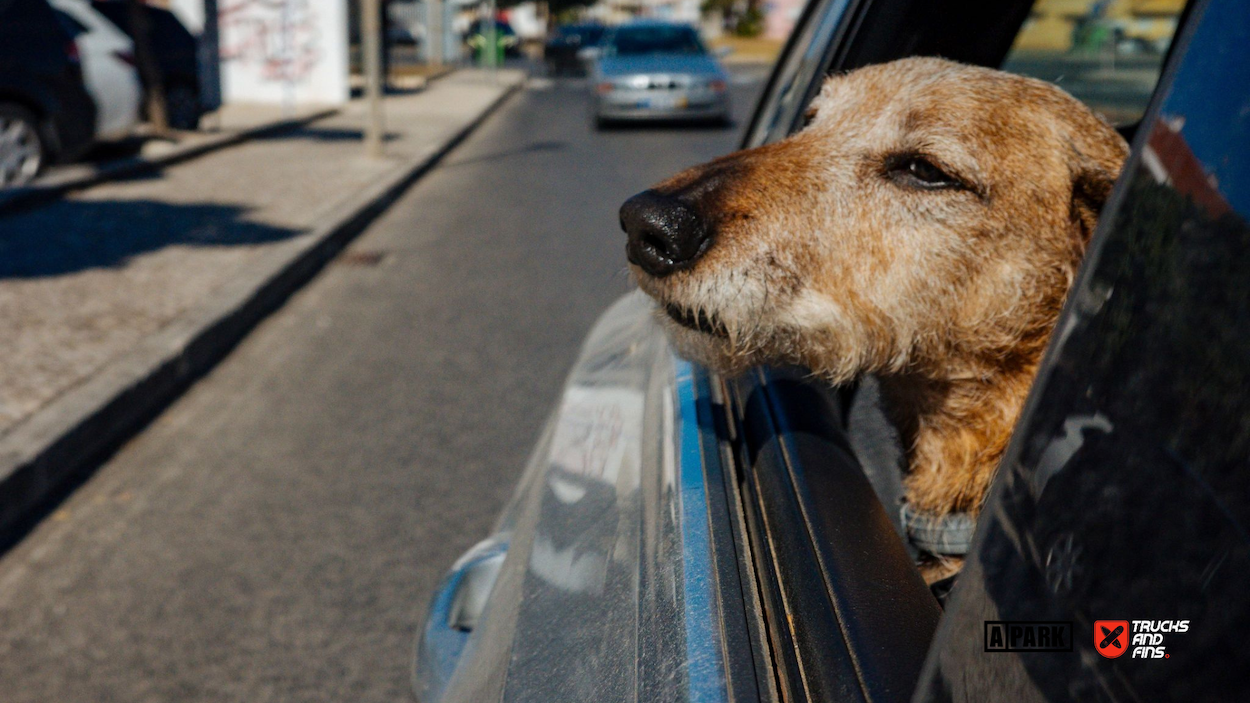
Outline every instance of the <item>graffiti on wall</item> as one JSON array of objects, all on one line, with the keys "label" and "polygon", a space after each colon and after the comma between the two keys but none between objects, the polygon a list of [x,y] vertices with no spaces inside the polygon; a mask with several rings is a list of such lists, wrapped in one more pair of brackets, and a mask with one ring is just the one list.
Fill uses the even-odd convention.
[{"label": "graffiti on wall", "polygon": [[322,56],[319,18],[311,0],[219,0],[219,35],[221,39],[221,59],[255,72],[258,78],[266,82],[297,83],[303,81],[313,72]]}]

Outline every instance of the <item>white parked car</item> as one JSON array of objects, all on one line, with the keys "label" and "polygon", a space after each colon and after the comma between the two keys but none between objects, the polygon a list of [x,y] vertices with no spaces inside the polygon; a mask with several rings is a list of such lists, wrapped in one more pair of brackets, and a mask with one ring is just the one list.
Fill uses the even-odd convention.
[{"label": "white parked car", "polygon": [[85,0],[49,0],[49,4],[73,24],[74,39],[80,53],[86,89],[96,104],[96,138],[105,140],[126,137],[139,122],[142,97],[142,88],[135,64],[133,41],[124,33],[97,11]]}]

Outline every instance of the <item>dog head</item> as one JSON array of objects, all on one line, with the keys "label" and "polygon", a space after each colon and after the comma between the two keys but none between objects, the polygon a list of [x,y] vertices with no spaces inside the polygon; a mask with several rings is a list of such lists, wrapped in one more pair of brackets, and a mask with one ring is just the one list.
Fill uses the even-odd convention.
[{"label": "dog head", "polygon": [[983,373],[979,366],[1014,350],[1044,346],[1098,216],[1128,151],[1122,137],[1078,101],[1050,83],[927,57],[868,67],[828,79],[809,110],[807,127],[784,141],[737,153],[685,171],[628,200],[620,210],[631,270],[641,288],[657,301],[672,339],[683,354],[729,373],[757,363],[798,363],[836,382],[866,372]]}]

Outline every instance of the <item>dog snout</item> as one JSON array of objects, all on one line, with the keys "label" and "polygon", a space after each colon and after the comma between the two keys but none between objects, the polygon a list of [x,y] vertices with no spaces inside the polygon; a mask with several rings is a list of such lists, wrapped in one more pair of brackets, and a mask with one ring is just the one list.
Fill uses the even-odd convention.
[{"label": "dog snout", "polygon": [[632,197],[623,204],[620,211],[621,226],[628,236],[627,259],[653,277],[664,277],[678,270],[692,266],[707,249],[711,242],[711,229],[695,209],[680,199],[650,189]]}]

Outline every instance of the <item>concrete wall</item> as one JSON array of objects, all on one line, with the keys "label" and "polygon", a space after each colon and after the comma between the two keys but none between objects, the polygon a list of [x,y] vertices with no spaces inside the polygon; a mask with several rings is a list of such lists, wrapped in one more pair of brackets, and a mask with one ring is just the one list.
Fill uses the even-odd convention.
[{"label": "concrete wall", "polygon": [[223,102],[302,103],[342,103],[349,99],[348,68],[347,6],[346,0],[217,0]]},{"label": "concrete wall", "polygon": [[279,104],[320,103],[335,104],[345,102],[349,96],[348,77],[347,0],[169,0],[169,8],[201,42],[201,93],[211,107],[221,102],[249,102]]}]

